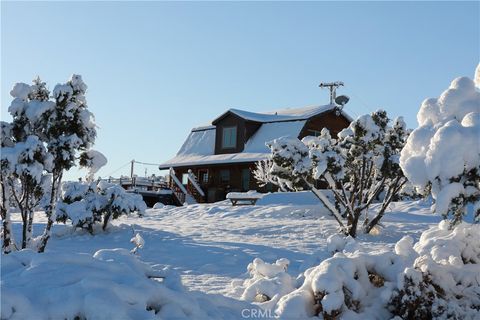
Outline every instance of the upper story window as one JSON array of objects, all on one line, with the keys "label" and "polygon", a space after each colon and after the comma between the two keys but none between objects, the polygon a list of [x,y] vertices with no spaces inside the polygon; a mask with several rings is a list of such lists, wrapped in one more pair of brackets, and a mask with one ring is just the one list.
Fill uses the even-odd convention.
[{"label": "upper story window", "polygon": [[321,131],[310,129],[308,131],[310,136],[314,136],[317,137],[321,135]]},{"label": "upper story window", "polygon": [[235,126],[233,127],[225,127],[223,128],[222,137],[222,147],[223,149],[234,148],[236,147],[237,133],[237,127]]}]

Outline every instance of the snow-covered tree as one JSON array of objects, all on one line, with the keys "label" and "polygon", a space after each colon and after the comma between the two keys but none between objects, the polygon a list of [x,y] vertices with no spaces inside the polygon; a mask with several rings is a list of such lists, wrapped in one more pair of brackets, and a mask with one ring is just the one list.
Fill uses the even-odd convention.
[{"label": "snow-covered tree", "polygon": [[439,98],[426,99],[422,104],[417,115],[418,127],[410,135],[400,157],[400,163],[405,174],[415,187],[421,190],[430,191],[435,202],[434,211],[444,216],[452,218],[452,224],[456,224],[462,221],[468,204],[473,204],[476,222],[480,222],[480,93],[474,82],[466,76],[453,80],[448,89],[441,94]]},{"label": "snow-covered tree", "polygon": [[[392,126],[387,125],[390,121],[385,111],[380,110],[369,115],[365,115],[352,122],[348,128],[341,131],[338,135],[338,139],[331,139],[325,134],[310,148],[314,165],[314,178],[324,177],[335,197],[337,203],[343,211],[341,215],[346,218],[346,225],[341,223],[349,235],[355,237],[360,218],[364,216],[363,225],[367,234],[381,220],[388,206],[400,190],[406,181],[399,164],[399,155],[407,137],[406,126],[402,118],[395,119]],[[381,205],[373,218],[368,217],[368,208],[380,196]]]},{"label": "snow-covered tree", "polygon": [[260,187],[263,187],[271,183],[275,184],[275,176],[274,176],[270,173],[270,169],[272,165],[273,164],[271,159],[266,159],[258,161],[255,165],[255,168],[253,172],[253,175]]},{"label": "snow-covered tree", "polygon": [[4,252],[8,253],[16,246],[11,236],[9,208],[11,204],[20,211],[23,223],[21,249],[32,245],[32,234],[34,209],[41,201],[44,193],[44,189],[48,184],[48,177],[45,172],[52,168],[52,158],[48,153],[42,140],[41,125],[42,114],[53,107],[53,103],[48,100],[48,91],[42,81],[38,78],[33,81],[33,85],[17,83],[10,92],[14,99],[8,109],[13,119],[11,123],[2,122],[1,161],[2,203],[1,207],[4,231]]},{"label": "snow-covered tree", "polygon": [[[343,231],[353,237],[356,236],[359,221],[361,217],[365,217],[363,224],[366,232],[370,232],[383,216],[388,206],[406,182],[405,178],[399,165],[399,155],[408,134],[405,123],[402,118],[395,119],[392,126],[388,125],[390,121],[385,111],[380,110],[369,115],[365,115],[352,122],[349,127],[340,132],[337,139],[333,139],[327,129],[323,129],[319,137],[306,137],[301,141],[291,138],[281,138],[267,144],[270,148],[272,153],[271,158],[273,163],[268,172],[275,178],[270,181],[276,183],[284,190],[301,190],[307,188],[314,189],[315,193],[335,217]],[[314,181],[324,181],[332,191],[336,201],[335,205],[318,190],[314,188]],[[367,216],[368,209],[373,202],[380,198],[382,203],[376,215],[372,218]]]},{"label": "snow-covered tree", "polygon": [[11,225],[10,210],[10,202],[12,195],[11,190],[9,186],[8,179],[11,175],[11,163],[7,159],[3,160],[3,149],[7,147],[12,147],[14,144],[12,138],[12,127],[9,123],[1,121],[0,124],[0,143],[2,152],[0,155],[0,186],[1,190],[0,199],[0,214],[2,221],[3,245],[2,252],[8,253],[15,249],[15,243],[13,236]]},{"label": "snow-covered tree", "polygon": [[45,209],[48,219],[47,225],[41,239],[39,251],[43,252],[50,236],[52,225],[56,219],[55,214],[55,205],[62,180],[64,171],[68,170],[74,166],[79,152],[87,151],[92,145],[96,137],[96,127],[93,115],[87,108],[87,103],[85,98],[85,94],[87,87],[80,75],[72,75],[71,79],[64,84],[57,84],[53,91],[53,97],[55,100],[55,107],[47,111],[44,115],[43,133],[44,133],[48,151],[53,156],[52,180],[50,194],[50,202]]},{"label": "snow-covered tree", "polygon": [[49,169],[51,165],[51,157],[46,151],[45,147],[38,137],[30,134],[24,142],[17,142],[14,146],[2,148],[1,160],[2,166],[2,176],[5,175],[4,187],[10,192],[11,197],[14,201],[14,206],[20,210],[23,224],[22,229],[22,238],[21,249],[26,248],[31,245],[34,213],[35,209],[42,199],[44,193],[44,189],[47,182],[48,176],[44,175],[44,171]]},{"label": "snow-covered tree", "polygon": [[90,150],[83,152],[80,156],[79,163],[81,167],[84,167],[88,169],[86,179],[88,181],[93,181],[95,173],[102,167],[107,164],[107,159],[101,152],[94,150]]},{"label": "snow-covered tree", "polygon": [[69,220],[75,227],[87,229],[92,234],[95,223],[102,223],[104,231],[111,220],[116,219],[122,215],[127,215],[133,212],[137,212],[141,214],[145,211],[146,205],[140,194],[129,193],[119,185],[109,183],[105,181],[96,181],[90,182],[64,182],[62,185],[62,192],[56,206],[55,216],[57,221],[65,223]]},{"label": "snow-covered tree", "polygon": [[[73,75],[67,83],[55,85],[52,97],[44,82],[38,78],[34,80],[32,85],[21,83],[16,83],[10,93],[14,99],[8,109],[13,119],[10,123],[2,122],[1,127],[1,182],[2,194],[1,209],[4,231],[4,252],[9,252],[15,245],[11,238],[5,239],[11,234],[8,210],[10,205],[19,208],[24,222],[22,248],[29,246],[33,222],[33,213],[36,206],[41,205],[47,214],[48,220],[44,233],[35,243],[35,249],[43,252],[49,238],[52,225],[55,220],[54,209],[64,171],[74,166],[80,152],[88,151],[93,143],[96,136],[96,131],[93,116],[88,110],[84,94],[87,88],[79,75]],[[83,159],[91,159],[88,155]]]},{"label": "snow-covered tree", "polygon": [[[309,157],[309,150],[303,143],[296,138],[285,136],[266,143],[271,151],[271,155],[270,159],[263,163],[264,169],[257,166],[257,171],[263,170],[263,173],[257,172],[257,177],[261,179],[263,174],[263,183],[271,182],[277,185],[283,191],[291,191],[308,189],[308,185],[305,181],[311,170],[312,163]],[[266,166],[269,166],[268,170],[264,170]]]}]

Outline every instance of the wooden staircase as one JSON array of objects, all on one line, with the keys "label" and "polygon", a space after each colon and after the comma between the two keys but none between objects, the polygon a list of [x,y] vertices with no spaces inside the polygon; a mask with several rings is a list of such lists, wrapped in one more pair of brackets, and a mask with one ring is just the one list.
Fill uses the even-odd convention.
[{"label": "wooden staircase", "polygon": [[185,205],[205,202],[205,194],[201,188],[195,176],[191,170],[188,171],[188,183],[186,187],[184,186],[176,176],[174,169],[170,167],[170,187],[173,193],[175,199],[179,205]]}]

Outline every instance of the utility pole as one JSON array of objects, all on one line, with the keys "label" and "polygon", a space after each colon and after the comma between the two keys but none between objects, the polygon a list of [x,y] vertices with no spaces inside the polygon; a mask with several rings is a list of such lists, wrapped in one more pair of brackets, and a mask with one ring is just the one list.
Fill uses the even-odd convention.
[{"label": "utility pole", "polygon": [[130,176],[131,174],[131,179],[133,179],[134,173],[134,166],[135,160],[133,160],[135,159],[131,160],[131,169]]},{"label": "utility pole", "polygon": [[336,82],[325,83],[325,82],[320,83],[319,87],[322,88],[329,88],[330,92],[330,103],[331,105],[335,105],[336,91],[337,88],[341,86],[344,86],[344,83],[340,81],[336,81]]}]

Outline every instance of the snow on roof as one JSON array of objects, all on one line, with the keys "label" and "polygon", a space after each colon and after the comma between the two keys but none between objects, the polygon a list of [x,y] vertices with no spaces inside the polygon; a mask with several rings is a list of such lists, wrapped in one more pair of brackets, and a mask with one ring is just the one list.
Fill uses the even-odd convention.
[{"label": "snow on roof", "polygon": [[[224,116],[229,112],[233,113],[242,118],[247,120],[264,123],[273,122],[288,121],[301,120],[305,120],[322,113],[332,110],[337,106],[329,104],[330,105],[314,106],[310,106],[299,108],[290,108],[282,109],[266,112],[259,113],[236,109],[232,108],[228,110],[224,113],[212,121],[213,124]],[[345,117],[351,121],[354,120],[346,112],[342,110],[341,112]]]},{"label": "snow on roof", "polygon": [[[214,123],[230,112],[235,114],[244,119],[262,123],[261,127],[257,131],[246,143],[243,151],[239,153],[227,154],[219,154],[215,155],[215,125],[208,125],[197,127],[192,129],[188,137],[175,157],[160,165],[159,169],[167,169],[172,166],[183,166],[206,165],[229,163],[253,162],[266,159],[270,151],[266,146],[265,143],[274,139],[285,136],[298,137],[307,120],[312,117],[317,115],[335,109],[335,105],[325,105],[321,106],[311,106],[300,108],[290,108],[262,113],[258,113],[236,109],[230,109],[211,122]],[[344,116],[351,121],[353,120],[347,113],[341,111]]]},{"label": "snow on roof", "polygon": [[269,148],[265,144],[266,142],[271,141],[279,137],[288,136],[297,138],[299,135],[307,120],[303,120],[301,121],[294,121],[281,123],[277,122],[269,123],[264,123],[247,142],[245,146],[244,152],[259,153],[270,153]]},{"label": "snow on roof", "polygon": [[200,155],[196,154],[188,155],[182,155],[176,156],[160,165],[159,168],[160,170],[167,169],[171,167],[184,167],[200,165],[208,165],[230,163],[236,163],[255,162],[267,158],[268,153],[248,153],[243,152],[239,153],[228,154],[206,155]]},{"label": "snow on roof", "polygon": [[174,166],[210,165],[214,164],[231,163],[254,162],[264,159],[270,154],[270,150],[266,147],[265,143],[281,136],[291,136],[297,137],[307,121],[295,121],[280,123],[264,123],[258,130],[247,142],[243,151],[239,153],[227,154],[219,154],[215,155],[215,129],[210,129],[191,132],[175,157],[160,165],[160,169],[165,169]]},{"label": "snow on roof", "polygon": [[[226,112],[231,112],[235,114],[244,119],[253,121],[258,122],[262,122],[283,121],[287,121],[292,120],[292,117],[290,116],[281,115],[277,114],[257,113],[243,110],[235,109],[230,109]],[[218,119],[222,117],[223,115],[218,118],[214,120],[214,122]]]},{"label": "snow on roof", "polygon": [[210,129],[191,131],[189,135],[177,154],[177,156],[192,155],[213,155],[215,150],[215,127]]}]

